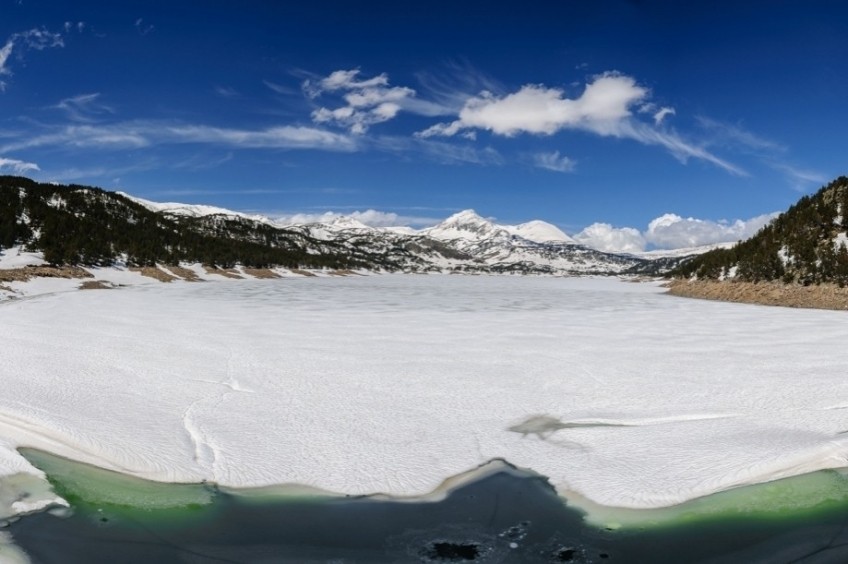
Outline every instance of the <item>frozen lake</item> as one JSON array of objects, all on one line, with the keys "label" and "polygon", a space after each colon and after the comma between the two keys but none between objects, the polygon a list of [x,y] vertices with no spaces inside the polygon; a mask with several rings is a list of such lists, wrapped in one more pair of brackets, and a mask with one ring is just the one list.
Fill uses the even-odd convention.
[{"label": "frozen lake", "polygon": [[606,279],[387,275],[381,276],[160,284],[111,290],[57,294],[0,305],[0,383],[0,475],[37,471],[13,449],[26,445],[140,477],[173,482],[211,481],[235,487],[293,483],[345,494],[425,495],[447,479],[498,457],[546,476],[563,493],[573,492],[601,504],[626,507],[663,507],[732,487],[848,464],[848,324],[844,313],[718,303],[665,296],[659,286]]}]

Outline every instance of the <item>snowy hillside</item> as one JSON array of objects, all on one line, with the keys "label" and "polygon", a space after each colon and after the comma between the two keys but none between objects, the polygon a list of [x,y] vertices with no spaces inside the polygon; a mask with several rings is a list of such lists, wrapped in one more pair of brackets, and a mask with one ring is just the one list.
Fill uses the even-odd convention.
[{"label": "snowy hillside", "polygon": [[352,217],[338,216],[326,222],[290,225],[264,217],[206,205],[155,202],[125,194],[84,187],[48,185],[17,177],[0,177],[0,220],[10,226],[0,244],[0,249],[15,247],[42,252],[45,261],[52,264],[107,266],[119,261],[135,267],[156,264],[200,263],[229,267],[239,264],[254,267],[363,268],[381,271],[499,273],[573,275],[658,274],[678,264],[681,258],[638,256],[601,252],[579,244],[555,226],[539,220],[513,225],[499,225],[468,209],[426,229],[371,227]]}]

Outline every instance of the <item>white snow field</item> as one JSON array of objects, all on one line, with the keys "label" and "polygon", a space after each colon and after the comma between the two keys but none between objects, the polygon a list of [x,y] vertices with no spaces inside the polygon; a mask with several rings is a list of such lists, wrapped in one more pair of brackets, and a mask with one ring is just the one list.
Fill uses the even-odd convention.
[{"label": "white snow field", "polygon": [[[296,483],[338,493],[419,496],[434,491],[442,481],[497,457],[547,476],[562,493],[575,492],[603,505],[640,508],[667,506],[728,488],[848,464],[848,324],[844,313],[711,302],[665,296],[659,286],[610,279],[428,275],[367,276],[154,284],[112,290],[67,292],[0,304],[0,475],[41,474],[13,449],[25,445],[132,475],[167,482],[211,481],[233,487]],[[18,513],[38,506],[34,498],[11,508]]]}]

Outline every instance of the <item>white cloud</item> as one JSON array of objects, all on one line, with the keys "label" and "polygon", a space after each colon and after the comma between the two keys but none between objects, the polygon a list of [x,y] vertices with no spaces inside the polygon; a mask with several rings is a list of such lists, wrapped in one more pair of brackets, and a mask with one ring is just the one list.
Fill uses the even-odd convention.
[{"label": "white cloud", "polygon": [[525,133],[549,135],[563,129],[585,129],[604,135],[615,129],[615,123],[631,115],[630,107],[648,96],[648,90],[637,85],[631,77],[610,73],[606,73],[595,78],[593,82],[587,85],[579,98],[568,99],[562,90],[541,85],[526,85],[517,92],[499,97],[486,90],[477,96],[469,98],[459,113],[459,119],[451,123],[436,125],[420,133],[424,138],[435,135],[452,136],[462,130],[472,128],[488,130],[500,135],[509,136]]},{"label": "white cloud", "polygon": [[658,249],[676,249],[696,247],[721,243],[730,243],[749,238],[780,214],[775,212],[754,217],[747,220],[717,221],[681,217],[675,214],[665,214],[652,220],[644,232],[631,227],[618,228],[606,223],[595,223],[574,236],[578,242],[589,247],[608,252],[643,252],[648,246]]},{"label": "white cloud", "polygon": [[440,221],[434,218],[414,216],[406,216],[391,212],[384,212],[371,209],[363,211],[355,211],[343,213],[331,211],[320,213],[298,213],[279,217],[275,220],[285,225],[298,225],[312,223],[329,223],[336,219],[343,217],[350,217],[366,225],[373,227],[420,226],[436,224]]},{"label": "white cloud", "polygon": [[536,167],[556,172],[572,172],[576,165],[575,161],[564,155],[560,155],[559,151],[547,153],[540,153],[533,155],[533,162]]},{"label": "white cloud", "polygon": [[668,115],[675,115],[676,111],[672,108],[668,107],[664,107],[653,114],[653,118],[656,125],[660,125],[663,121]]},{"label": "white cloud", "polygon": [[[416,134],[420,137],[453,136],[469,130],[486,130],[498,135],[509,137],[521,134],[551,135],[563,130],[583,130],[602,136],[632,139],[644,144],[664,147],[683,163],[692,157],[707,161],[737,175],[746,175],[745,171],[713,154],[704,147],[688,142],[674,132],[662,131],[635,118],[631,109],[635,108],[640,112],[653,111],[657,106],[646,101],[650,94],[648,89],[638,85],[632,77],[612,72],[608,72],[597,76],[587,84],[579,97],[569,99],[562,90],[541,85],[525,85],[515,93],[499,96],[487,91],[467,99],[456,121],[436,124]],[[675,110],[663,107],[653,115],[657,124]]]},{"label": "white cloud", "polygon": [[37,164],[14,159],[0,157],[0,170],[10,170],[15,173],[22,173],[41,170]]},{"label": "white cloud", "polygon": [[631,253],[644,251],[646,246],[646,240],[637,229],[628,227],[617,228],[607,223],[594,223],[572,237],[579,243],[591,248],[606,252]]},{"label": "white cloud", "polygon": [[415,98],[416,92],[413,88],[389,85],[388,76],[384,73],[371,78],[359,79],[360,70],[338,70],[321,79],[308,79],[302,83],[303,89],[309,98],[316,99],[327,93],[340,93],[345,105],[333,109],[322,106],[312,112],[312,118],[315,123],[324,123],[337,125],[349,129],[352,134],[364,134],[370,126],[394,119],[401,110],[428,116],[443,115],[446,111],[443,107],[435,103]]},{"label": "white cloud", "polygon": [[[13,52],[18,51],[18,57],[22,57],[22,52],[27,49],[38,50],[38,51],[54,47],[63,47],[64,43],[61,34],[50,32],[43,28],[35,28],[27,31],[12,34],[0,50],[0,76],[5,75],[11,75],[12,72],[9,67],[9,62]],[[0,80],[0,92],[4,91],[6,87],[6,83]]]},{"label": "white cloud", "polygon": [[647,242],[660,249],[672,249],[701,246],[719,243],[732,242],[749,238],[778,215],[778,212],[754,217],[748,220],[722,221],[714,221],[691,218],[683,218],[675,214],[665,214],[651,221],[644,235]]}]

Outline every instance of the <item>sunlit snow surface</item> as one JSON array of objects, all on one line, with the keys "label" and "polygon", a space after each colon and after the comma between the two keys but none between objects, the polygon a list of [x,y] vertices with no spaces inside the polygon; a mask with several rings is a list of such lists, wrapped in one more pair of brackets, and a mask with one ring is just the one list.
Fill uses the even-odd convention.
[{"label": "sunlit snow surface", "polygon": [[844,313],[729,304],[664,296],[659,286],[606,279],[387,275],[382,276],[159,284],[111,290],[61,293],[0,305],[0,476],[32,468],[12,448],[25,445],[155,480],[187,482],[207,480],[234,487],[296,483],[347,494],[422,495],[434,490],[445,479],[497,457],[545,475],[563,492],[575,491],[601,504],[636,507],[665,506],[734,486],[846,464],[848,419],[848,325]]}]

